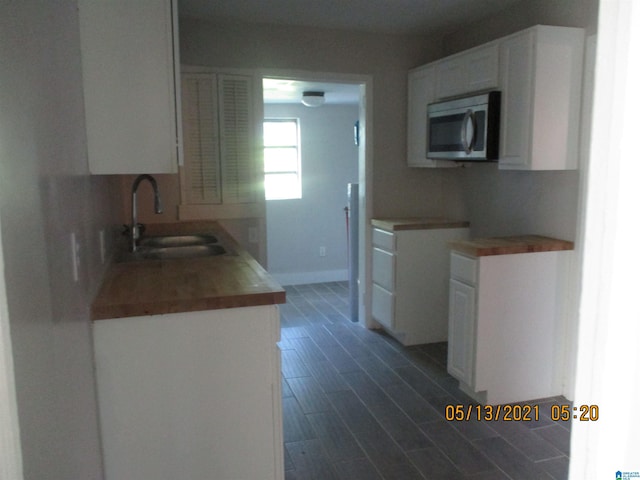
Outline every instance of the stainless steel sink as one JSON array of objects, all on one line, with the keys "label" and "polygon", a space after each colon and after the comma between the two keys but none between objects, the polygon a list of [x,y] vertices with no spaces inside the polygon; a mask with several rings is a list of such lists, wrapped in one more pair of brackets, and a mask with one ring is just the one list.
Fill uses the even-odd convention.
[{"label": "stainless steel sink", "polygon": [[189,258],[215,256],[228,254],[227,250],[223,246],[215,244],[207,244],[203,245],[188,245],[182,246],[160,247],[140,246],[135,253],[130,254],[137,259],[149,259],[154,260]]},{"label": "stainless steel sink", "polygon": [[139,240],[138,247],[166,248],[187,247],[214,244],[218,242],[218,240],[214,235],[198,234],[191,235],[177,235],[155,236],[144,237]]},{"label": "stainless steel sink", "polygon": [[149,236],[144,237],[139,240],[135,252],[121,250],[116,257],[115,262],[125,262],[147,260],[179,259],[227,255],[234,255],[235,253],[219,243],[216,236],[209,234],[186,234],[182,235],[171,235]]}]

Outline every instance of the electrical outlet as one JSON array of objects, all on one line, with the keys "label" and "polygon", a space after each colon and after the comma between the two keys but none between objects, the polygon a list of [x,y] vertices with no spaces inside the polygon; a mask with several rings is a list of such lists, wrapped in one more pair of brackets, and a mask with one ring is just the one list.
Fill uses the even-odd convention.
[{"label": "electrical outlet", "polygon": [[326,247],[322,246],[319,249],[319,256],[321,257],[325,257],[326,255]]},{"label": "electrical outlet", "polygon": [[72,270],[72,274],[74,282],[78,282],[79,278],[80,258],[80,245],[77,240],[75,232],[71,232],[71,242]]}]

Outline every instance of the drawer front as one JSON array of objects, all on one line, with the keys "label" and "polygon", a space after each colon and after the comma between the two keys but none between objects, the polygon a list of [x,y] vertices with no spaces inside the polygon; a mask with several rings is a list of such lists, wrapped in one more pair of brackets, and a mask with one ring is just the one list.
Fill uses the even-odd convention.
[{"label": "drawer front", "polygon": [[393,293],[389,292],[378,285],[374,284],[372,290],[372,315],[375,320],[384,325],[392,329],[394,328],[394,303],[395,299]]},{"label": "drawer front", "polygon": [[374,248],[372,258],[372,276],[373,282],[392,292],[395,291],[395,255],[379,248]]},{"label": "drawer front", "polygon": [[476,285],[477,279],[478,260],[476,258],[470,257],[453,252],[451,254],[451,261],[450,265],[451,271],[451,278],[464,282],[470,285]]},{"label": "drawer front", "polygon": [[375,228],[373,231],[372,240],[374,247],[378,247],[388,251],[395,252],[395,240],[396,236],[392,233],[387,231]]}]

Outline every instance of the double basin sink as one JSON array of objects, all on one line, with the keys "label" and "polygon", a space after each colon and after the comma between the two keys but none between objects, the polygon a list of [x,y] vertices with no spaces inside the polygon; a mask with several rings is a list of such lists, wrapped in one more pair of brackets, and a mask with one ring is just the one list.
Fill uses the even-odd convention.
[{"label": "double basin sink", "polygon": [[229,253],[225,247],[218,243],[218,238],[210,234],[186,234],[179,235],[143,236],[138,242],[137,248],[135,252],[129,252],[123,260],[157,260],[202,257],[224,255]]}]

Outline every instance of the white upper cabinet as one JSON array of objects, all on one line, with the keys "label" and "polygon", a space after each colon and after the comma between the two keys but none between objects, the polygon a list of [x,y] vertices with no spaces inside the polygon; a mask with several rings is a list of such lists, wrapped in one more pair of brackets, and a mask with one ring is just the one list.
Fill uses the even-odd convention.
[{"label": "white upper cabinet", "polygon": [[498,46],[495,42],[449,57],[439,62],[436,67],[436,97],[440,99],[498,87]]},{"label": "white upper cabinet", "polygon": [[177,43],[177,15],[175,3],[170,0],[137,0],[133,1],[115,0],[107,1],[79,0],[79,13],[82,65],[89,164],[90,173],[99,174],[176,173],[178,168],[178,133],[176,85]]},{"label": "white upper cabinet", "polygon": [[432,65],[427,65],[410,71],[408,77],[408,105],[407,144],[408,166],[413,167],[456,167],[457,163],[448,161],[428,159],[426,155],[427,149],[427,105],[436,99],[435,89],[436,67]]},{"label": "white upper cabinet", "polygon": [[526,170],[561,170],[577,168],[579,124],[581,94],[584,33],[582,29],[561,27],[537,26],[506,38],[500,44],[500,87],[502,94],[500,152],[499,167],[503,169]]},{"label": "white upper cabinet", "polygon": [[428,136],[426,120],[427,110],[427,105],[435,99],[435,68],[431,66],[425,66],[410,72],[408,78],[408,141],[407,145],[408,151],[408,165],[411,167],[421,167],[428,166],[431,161],[426,158],[427,134]]},{"label": "white upper cabinet", "polygon": [[517,170],[564,170],[577,168],[580,119],[584,30],[577,28],[541,26],[540,25],[417,68],[408,73],[408,166],[414,167],[457,166],[456,162],[426,159],[426,148],[428,135],[426,113],[428,103],[446,98],[495,89],[501,90],[500,151],[498,168]]}]

